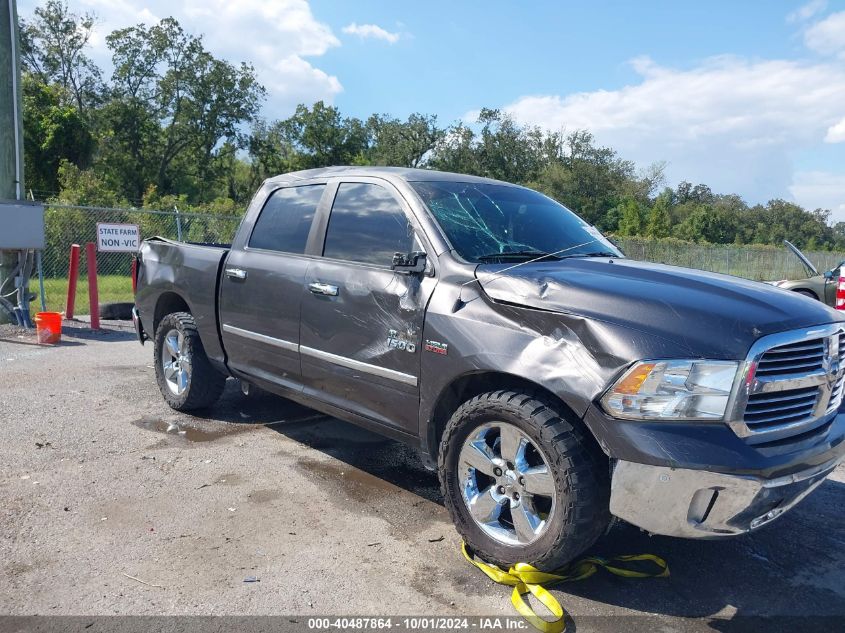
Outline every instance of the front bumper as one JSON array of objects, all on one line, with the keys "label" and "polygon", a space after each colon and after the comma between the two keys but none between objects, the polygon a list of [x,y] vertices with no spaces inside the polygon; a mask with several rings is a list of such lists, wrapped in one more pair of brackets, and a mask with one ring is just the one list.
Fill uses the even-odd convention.
[{"label": "front bumper", "polygon": [[651,533],[688,538],[714,538],[741,534],[765,525],[790,509],[811,492],[831,473],[842,460],[841,456],[830,462],[778,478],[768,479],[662,466],[655,466],[620,460],[615,463],[612,480],[610,507],[611,513]]}]

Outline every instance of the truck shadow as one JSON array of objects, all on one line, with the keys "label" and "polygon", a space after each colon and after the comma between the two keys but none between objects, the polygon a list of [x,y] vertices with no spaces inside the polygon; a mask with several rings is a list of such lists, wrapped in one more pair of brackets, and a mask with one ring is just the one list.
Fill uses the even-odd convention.
[{"label": "truck shadow", "polygon": [[[671,571],[670,578],[636,580],[618,577],[602,571],[586,581],[556,586],[553,591],[565,605],[569,595],[642,613],[687,618],[706,618],[710,629],[727,632],[767,629],[771,631],[833,630],[841,626],[841,616],[845,615],[845,525],[842,520],[842,510],[845,506],[845,484],[829,479],[791,512],[753,534],[722,540],[697,541],[649,535],[626,523],[618,523],[587,553],[605,558],[623,554],[653,553],[667,560]],[[418,452],[404,445],[264,392],[243,398],[235,381],[210,413],[209,418],[249,424],[261,424],[289,438],[413,494],[442,505],[436,473],[426,469]]]},{"label": "truck shadow", "polygon": [[405,445],[346,422],[325,415],[281,397],[259,390],[247,396],[241,394],[237,381],[229,380],[223,395],[214,407],[205,412],[195,412],[194,416],[221,421],[261,425],[377,478],[442,506],[437,475],[425,467],[419,452]]},{"label": "truck shadow", "polygon": [[71,339],[71,342],[77,341],[96,340],[100,342],[119,342],[137,340],[137,336],[134,331],[126,328],[112,328],[104,325],[101,330],[92,330],[85,325],[70,325],[71,322],[65,321],[62,326],[62,343],[65,343],[67,339]]}]

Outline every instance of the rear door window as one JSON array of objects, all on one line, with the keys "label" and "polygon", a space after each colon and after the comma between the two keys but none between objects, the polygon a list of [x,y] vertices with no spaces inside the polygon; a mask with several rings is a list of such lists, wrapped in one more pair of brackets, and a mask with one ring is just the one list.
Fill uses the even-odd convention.
[{"label": "rear door window", "polygon": [[325,257],[381,266],[390,267],[395,253],[405,254],[411,251],[414,241],[414,232],[401,206],[389,191],[380,185],[369,183],[341,183],[338,188],[330,215],[323,253]]},{"label": "rear door window", "polygon": [[323,184],[283,188],[273,192],[265,204],[255,225],[249,241],[249,247],[288,253],[304,254],[310,229],[319,203],[325,188]]}]

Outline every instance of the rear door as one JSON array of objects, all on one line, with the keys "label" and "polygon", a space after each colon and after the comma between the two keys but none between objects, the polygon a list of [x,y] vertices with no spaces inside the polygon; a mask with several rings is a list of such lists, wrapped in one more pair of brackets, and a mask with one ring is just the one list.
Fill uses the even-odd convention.
[{"label": "rear door", "polygon": [[421,338],[425,309],[436,281],[431,260],[429,273],[418,275],[401,274],[391,270],[393,255],[418,250],[433,252],[426,242],[407,203],[391,184],[376,178],[350,178],[339,182],[333,194],[321,258],[314,259],[308,270],[302,302],[301,353],[303,379],[306,391],[334,405],[410,433],[418,433],[419,381]]},{"label": "rear door", "polygon": [[300,308],[306,271],[310,262],[309,247],[315,215],[326,188],[325,181],[308,184],[282,187],[270,193],[248,235],[240,235],[225,263],[220,287],[220,318],[222,335],[230,369],[296,390],[301,389],[301,379],[299,353]]}]

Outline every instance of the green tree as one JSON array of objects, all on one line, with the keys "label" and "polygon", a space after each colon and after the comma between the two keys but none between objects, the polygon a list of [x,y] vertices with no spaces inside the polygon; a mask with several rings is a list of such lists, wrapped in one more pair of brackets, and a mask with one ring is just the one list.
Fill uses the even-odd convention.
[{"label": "green tree", "polygon": [[239,132],[241,125],[250,122],[257,114],[264,90],[257,81],[252,67],[246,64],[238,66],[216,59],[203,48],[201,38],[186,33],[174,18],[166,18],[151,27],[140,25],[114,31],[106,38],[113,55],[112,99],[102,113],[106,131],[101,165],[116,186],[122,186],[129,198],[140,199],[151,181],[160,192],[187,191],[203,200],[226,188],[226,179],[219,168],[227,164],[226,155],[246,146],[247,138]]},{"label": "green tree", "polygon": [[437,126],[437,116],[413,113],[404,121],[385,115],[372,115],[368,120],[366,126],[373,143],[369,151],[369,161],[373,164],[416,168],[421,166],[425,159],[445,135],[445,131]]},{"label": "green tree", "polygon": [[635,236],[643,233],[644,223],[644,213],[638,201],[630,197],[626,197],[622,202],[620,206],[620,217],[618,227],[618,233],[622,236]]},{"label": "green tree", "polygon": [[270,124],[261,118],[254,122],[249,136],[247,140],[247,148],[249,159],[249,188],[254,190],[265,178],[293,170],[296,163],[296,150],[289,141],[285,132],[278,123]]},{"label": "green tree", "polygon": [[476,175],[481,175],[482,171],[475,148],[475,134],[471,128],[460,122],[450,126],[435,148],[429,164],[434,169]]},{"label": "green tree", "polygon": [[735,219],[730,213],[720,208],[701,204],[697,206],[681,224],[676,227],[675,236],[685,240],[724,244],[732,243],[736,232]]},{"label": "green tree", "polygon": [[519,126],[511,116],[498,110],[483,108],[476,122],[482,126],[476,149],[480,170],[483,175],[501,180],[509,180],[523,183],[536,178],[545,161],[539,146],[542,141],[542,132]]},{"label": "green tree", "polygon": [[302,104],[298,106],[293,116],[278,123],[281,136],[296,152],[291,168],[303,169],[334,165],[344,165],[352,163],[361,155],[365,153],[368,147],[368,135],[364,124],[357,118],[343,118],[338,109],[319,100],[310,109]]},{"label": "green tree", "polygon": [[209,192],[214,190],[214,184],[225,178],[225,168],[231,164],[229,160],[236,152],[247,145],[247,137],[240,132],[240,126],[255,119],[265,90],[257,81],[253,67],[247,64],[238,66],[216,59],[204,50],[196,59],[193,68],[192,80],[187,85],[189,98],[178,116],[183,119],[189,141],[186,157],[194,168],[194,173],[199,186],[199,200],[207,200]]},{"label": "green tree", "polygon": [[63,95],[67,95],[79,112],[84,116],[101,101],[104,89],[100,70],[88,56],[85,51],[91,39],[96,21],[95,16],[90,13],[79,15],[71,12],[65,0],[48,0],[44,5],[35,9],[33,21],[29,22],[22,20],[20,28],[21,48],[21,58],[23,70],[36,76],[45,84],[58,83],[64,90]]},{"label": "green tree", "polygon": [[667,194],[665,192],[657,197],[654,204],[649,211],[646,230],[646,233],[649,237],[662,238],[668,237],[671,233],[671,217],[669,211],[669,201],[671,198],[671,193]]},{"label": "green tree", "polygon": [[40,197],[52,195],[59,190],[59,167],[62,161],[67,161],[79,167],[88,167],[95,145],[95,141],[85,121],[75,106],[66,97],[64,89],[58,84],[48,85],[41,82],[38,77],[30,73],[25,73],[22,79],[25,171],[29,188],[38,193]]},{"label": "green tree", "polygon": [[585,217],[589,222],[596,224],[603,215],[616,206],[625,194],[626,185],[635,178],[635,168],[633,163],[620,159],[614,150],[596,145],[593,137],[588,131],[580,130],[569,134],[564,141],[561,163],[570,172],[568,190],[559,193],[562,202]]}]

